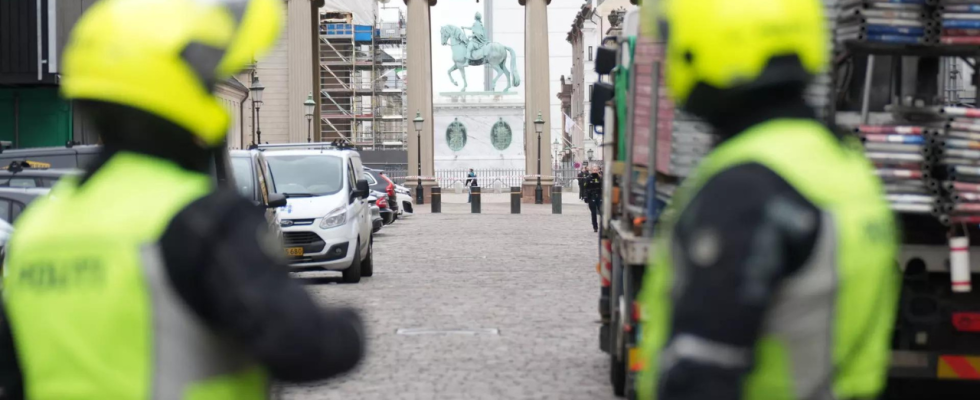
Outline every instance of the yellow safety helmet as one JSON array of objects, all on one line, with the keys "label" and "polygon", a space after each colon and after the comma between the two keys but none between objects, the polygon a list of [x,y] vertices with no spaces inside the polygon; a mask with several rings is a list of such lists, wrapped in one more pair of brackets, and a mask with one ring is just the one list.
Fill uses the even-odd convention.
[{"label": "yellow safety helmet", "polygon": [[225,137],[230,115],[212,93],[216,84],[238,72],[273,46],[282,28],[284,11],[281,0],[103,0],[94,4],[78,22],[64,51],[62,94],[67,99],[92,100],[120,104],[142,110],[171,121],[192,133],[209,146],[218,145]]},{"label": "yellow safety helmet", "polygon": [[696,109],[704,106],[695,103],[704,102],[717,104],[720,94],[788,84],[805,84],[811,77],[826,69],[829,57],[828,35],[820,0],[667,0],[660,14],[666,19],[660,22],[660,31],[667,43],[666,62],[667,84],[676,103],[688,109]]}]

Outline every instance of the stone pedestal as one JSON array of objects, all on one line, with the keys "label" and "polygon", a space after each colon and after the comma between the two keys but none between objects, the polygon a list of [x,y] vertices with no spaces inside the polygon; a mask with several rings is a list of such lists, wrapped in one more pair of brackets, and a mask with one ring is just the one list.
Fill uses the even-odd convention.
[{"label": "stone pedestal", "polygon": [[[522,203],[529,204],[535,204],[535,191],[537,184],[536,178],[533,179],[526,179],[522,185],[521,195]],[[550,205],[551,199],[551,191],[554,184],[554,180],[542,178],[541,180],[543,205]]]},{"label": "stone pedestal", "polygon": [[[524,141],[524,103],[513,93],[464,93],[440,93],[434,105],[434,137],[435,165],[438,170],[497,169],[520,171],[525,168]],[[481,182],[486,193],[492,185],[492,181]],[[521,175],[521,171],[514,174]]]}]

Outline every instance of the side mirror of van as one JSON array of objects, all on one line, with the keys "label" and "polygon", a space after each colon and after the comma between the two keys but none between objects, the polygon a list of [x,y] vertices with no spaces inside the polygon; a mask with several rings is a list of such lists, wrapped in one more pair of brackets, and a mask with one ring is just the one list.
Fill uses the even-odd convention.
[{"label": "side mirror of van", "polygon": [[356,188],[355,195],[365,200],[370,194],[370,187],[367,180],[362,179],[356,181]]},{"label": "side mirror of van", "polygon": [[275,193],[270,193],[268,197],[268,201],[267,208],[276,208],[283,207],[287,205],[287,198],[283,194]]}]

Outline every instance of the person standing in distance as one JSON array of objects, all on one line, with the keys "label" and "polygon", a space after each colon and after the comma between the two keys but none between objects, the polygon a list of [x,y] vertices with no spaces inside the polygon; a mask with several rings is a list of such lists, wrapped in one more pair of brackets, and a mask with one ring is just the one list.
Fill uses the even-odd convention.
[{"label": "person standing in distance", "polygon": [[213,92],[217,83],[233,75],[273,46],[282,27],[282,0],[103,0],[92,5],[79,21],[64,52],[62,92],[87,117],[105,145],[100,156],[79,176],[65,177],[47,197],[36,200],[19,219],[7,252],[3,307],[10,332],[2,332],[0,355],[4,378],[19,374],[22,385],[8,385],[28,399],[180,399],[247,400],[267,398],[270,379],[309,383],[352,370],[364,354],[365,342],[361,318],[350,308],[320,308],[301,285],[289,278],[281,244],[270,232],[261,210],[229,189],[216,189],[208,165],[224,148],[230,117]]},{"label": "person standing in distance", "polygon": [[598,166],[591,166],[591,171],[585,179],[584,192],[585,190],[585,200],[589,207],[591,215],[591,220],[594,232],[598,232],[599,229],[598,218],[601,212],[602,196],[602,180]]},{"label": "person standing in distance", "polygon": [[577,179],[579,190],[579,199],[585,201],[585,187],[586,179],[589,175],[588,168],[586,165],[582,165],[581,169],[577,175]]},{"label": "person standing in distance", "polygon": [[641,355],[645,367],[637,381],[640,399],[675,400],[703,399],[728,400],[876,399],[885,385],[898,293],[895,222],[878,181],[858,142],[835,134],[816,120],[816,114],[802,97],[809,80],[829,66],[829,50],[822,3],[817,0],[666,0],[661,21],[655,21],[665,42],[665,74],[671,97],[686,111],[706,120],[720,136],[721,141],[679,188],[659,228],[639,302],[643,313]]}]

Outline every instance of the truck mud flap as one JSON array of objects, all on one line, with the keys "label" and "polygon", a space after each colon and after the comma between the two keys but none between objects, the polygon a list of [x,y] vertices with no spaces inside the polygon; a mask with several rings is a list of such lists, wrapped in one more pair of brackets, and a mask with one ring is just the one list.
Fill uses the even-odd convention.
[{"label": "truck mud flap", "polygon": [[611,328],[609,323],[605,323],[600,326],[599,337],[599,346],[600,350],[606,353],[610,353],[610,328]]}]

